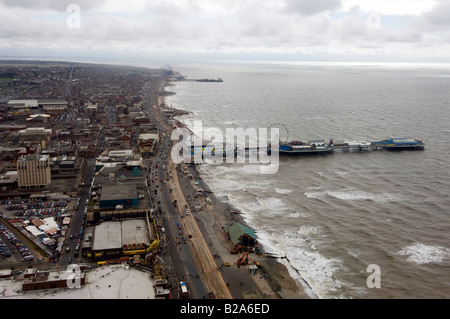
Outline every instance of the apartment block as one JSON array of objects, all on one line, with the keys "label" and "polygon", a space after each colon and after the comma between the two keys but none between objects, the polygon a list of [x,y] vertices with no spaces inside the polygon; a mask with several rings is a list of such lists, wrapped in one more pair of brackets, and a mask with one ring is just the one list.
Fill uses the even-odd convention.
[{"label": "apartment block", "polygon": [[19,158],[16,164],[18,176],[18,186],[21,188],[45,188],[49,186],[51,181],[51,176],[50,159],[48,155],[28,154],[30,155],[24,156]]}]

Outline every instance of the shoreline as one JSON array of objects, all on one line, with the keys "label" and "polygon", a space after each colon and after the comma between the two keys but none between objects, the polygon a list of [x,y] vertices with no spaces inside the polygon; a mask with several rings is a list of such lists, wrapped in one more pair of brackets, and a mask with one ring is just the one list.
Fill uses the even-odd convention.
[{"label": "shoreline", "polygon": [[[258,278],[252,278],[264,294],[273,298],[282,299],[313,299],[306,289],[299,284],[295,278],[293,278],[287,266],[277,259],[268,257],[263,254],[257,260],[263,273],[268,275],[267,283]],[[229,245],[220,226],[233,222],[237,222],[247,227],[251,228],[246,221],[242,213],[234,208],[230,202],[222,202],[209,187],[201,175],[199,169],[199,164],[192,163],[189,168],[194,170],[194,178],[205,191],[211,203],[206,205],[207,211],[214,219],[214,224],[220,227],[213,227],[216,237],[221,239],[220,242],[223,247],[228,250],[227,245]],[[161,103],[159,108],[173,111],[169,118],[174,121],[176,127],[182,127],[190,130],[190,128],[177,117],[191,114],[191,112],[185,110],[181,110],[167,105],[166,97],[177,93],[170,92],[174,94],[160,94]],[[171,82],[167,81],[162,88],[163,92],[166,87],[172,86]],[[259,247],[264,253],[264,248],[263,244],[259,243]],[[233,261],[237,256],[228,252],[228,255],[233,256]],[[254,230],[257,236],[257,229]],[[201,233],[204,236],[209,234]],[[230,256],[222,256],[226,258]],[[292,267],[295,272],[296,270]]]},{"label": "shoreline", "polygon": [[[296,279],[292,277],[287,266],[282,263],[278,258],[272,258],[264,255],[264,245],[260,243],[258,246],[263,253],[263,256],[257,258],[263,272],[269,274],[269,285],[273,293],[278,295],[282,299],[313,299],[305,290],[305,289],[298,284]],[[202,177],[198,168],[198,164],[194,164],[193,169],[197,172],[196,179],[205,189],[209,189],[207,197],[211,200],[210,210],[214,212],[215,217],[219,220],[222,218],[224,222],[237,222],[254,230],[257,237],[257,229],[252,228],[245,219],[245,215],[239,211],[236,210],[229,201],[225,202],[221,201],[209,187]]]}]

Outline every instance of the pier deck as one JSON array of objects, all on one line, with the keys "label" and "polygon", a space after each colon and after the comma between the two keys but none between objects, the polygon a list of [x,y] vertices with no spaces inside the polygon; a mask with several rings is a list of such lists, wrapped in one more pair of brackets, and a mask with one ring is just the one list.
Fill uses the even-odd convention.
[{"label": "pier deck", "polygon": [[[281,146],[279,149],[279,155],[301,155],[305,154],[312,155],[327,154],[335,152],[360,152],[383,151],[400,151],[423,150],[425,147],[422,141],[410,138],[389,138],[378,142],[352,141],[335,143],[331,140],[326,149],[320,151],[320,148],[316,148],[314,144],[304,144],[307,145],[313,145],[312,149],[307,152],[297,151],[285,151]],[[196,146],[191,146],[191,156],[194,157],[199,155],[203,158],[221,156],[226,157],[227,155],[236,157],[237,156],[244,156],[264,154],[271,154],[272,150],[271,146],[269,144],[267,148],[251,147],[245,147],[245,148],[236,146],[232,147],[226,147],[218,145],[202,145],[202,147]],[[288,144],[281,143],[284,146]]]}]

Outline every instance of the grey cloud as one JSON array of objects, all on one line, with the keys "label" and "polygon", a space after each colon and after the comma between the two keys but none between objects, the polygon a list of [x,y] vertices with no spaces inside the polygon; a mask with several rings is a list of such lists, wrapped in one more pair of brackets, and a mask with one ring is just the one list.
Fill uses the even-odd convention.
[{"label": "grey cloud", "polygon": [[[210,8],[205,1],[180,0],[176,1],[154,0],[143,3],[133,2],[128,5],[130,10],[124,12],[125,4],[109,8],[106,1],[101,2],[84,0],[0,0],[0,47],[50,49],[54,47],[69,50],[79,50],[83,49],[140,52],[240,52],[301,52],[305,51],[337,52],[358,51],[365,52],[398,52],[402,48],[413,48],[419,51],[425,45],[432,46],[440,40],[444,42],[450,40],[446,33],[432,31],[450,27],[450,22],[446,19],[450,15],[449,0],[443,1],[431,11],[413,21],[422,25],[410,25],[406,28],[399,29],[393,28],[382,20],[381,28],[371,28],[367,25],[365,16],[355,7],[343,14],[325,14],[340,9],[341,0],[304,1],[298,0],[284,0],[285,7],[276,6],[270,1],[262,1],[256,5],[256,1],[234,1],[228,5],[228,0],[223,0]],[[66,25],[67,14],[66,9],[69,3],[79,4],[81,11],[81,29],[69,29]],[[90,14],[82,15],[88,10]]]},{"label": "grey cloud", "polygon": [[427,13],[423,14],[421,19],[419,23],[419,27],[426,29],[429,31],[445,29],[450,29],[450,0],[441,0],[433,9],[433,10]]},{"label": "grey cloud", "polygon": [[34,10],[51,10],[61,12],[65,12],[67,8],[70,4],[75,4],[79,5],[82,10],[87,11],[101,6],[105,1],[103,0],[97,0],[93,1],[85,0],[0,0],[0,4],[7,7],[14,8],[20,8]]},{"label": "grey cloud", "polygon": [[285,0],[286,5],[285,10],[292,13],[299,13],[303,15],[308,16],[323,12],[330,11],[334,11],[339,9],[341,5],[341,0],[312,0],[314,1],[308,0]]}]

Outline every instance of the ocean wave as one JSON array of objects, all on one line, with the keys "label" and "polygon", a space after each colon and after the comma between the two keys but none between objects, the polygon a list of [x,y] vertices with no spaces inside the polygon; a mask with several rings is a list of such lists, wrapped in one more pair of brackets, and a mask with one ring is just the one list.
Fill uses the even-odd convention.
[{"label": "ocean wave", "polygon": [[320,190],[325,188],[322,186],[311,186],[313,187],[308,187],[309,190]]},{"label": "ocean wave", "polygon": [[325,197],[327,194],[327,192],[305,192],[304,194],[307,198],[311,198],[313,199]]},{"label": "ocean wave", "polygon": [[288,194],[292,192],[292,190],[291,189],[287,189],[275,188],[276,193],[281,194]]},{"label": "ocean wave", "polygon": [[348,190],[343,191],[331,191],[309,192],[305,192],[304,195],[308,198],[316,199],[321,198],[327,197],[327,196],[342,200],[350,201],[357,200],[371,200],[377,202],[385,202],[398,201],[403,199],[401,195],[398,194],[382,193],[375,194],[362,191]]},{"label": "ocean wave", "polygon": [[[347,285],[336,277],[336,272],[344,270],[349,270],[343,265],[343,261],[339,258],[333,257],[326,257],[319,251],[311,247],[311,242],[298,233],[296,234],[289,231],[281,232],[268,232],[264,230],[258,233],[258,240],[263,246],[269,250],[278,251],[282,256],[286,255],[287,259],[282,259],[279,261],[286,265],[292,278],[305,288],[311,289],[311,291],[306,291],[312,298],[328,298]],[[315,231],[313,226],[310,231]],[[308,287],[304,287],[305,281]]]},{"label": "ocean wave", "polygon": [[[349,276],[347,272],[342,272],[343,264],[355,269],[354,263],[363,263],[367,252],[379,250],[377,237],[385,238],[386,232],[394,235],[383,248],[388,257],[397,263],[399,259],[411,265],[413,271],[422,272],[423,264],[444,261],[447,265],[450,260],[449,249],[441,246],[408,243],[399,245],[399,241],[412,234],[418,242],[429,243],[430,238],[448,239],[448,216],[446,206],[448,202],[448,181],[446,148],[429,143],[432,152],[406,153],[374,152],[370,154],[336,154],[330,157],[306,158],[286,158],[281,161],[279,172],[275,176],[261,178],[259,165],[255,166],[238,164],[217,166],[206,164],[199,165],[201,175],[208,174],[204,179],[216,195],[228,195],[229,203],[242,212],[241,217],[256,230],[262,244],[283,255],[287,253],[290,263],[285,258],[280,261],[289,265],[294,276],[305,279],[320,297],[334,297],[343,293],[352,298],[356,292],[348,290],[348,286],[360,285],[359,276]],[[248,127],[259,127],[263,123],[271,123],[273,114],[261,111],[260,99],[236,93],[234,81],[229,80],[221,87],[210,86],[203,92],[202,87],[188,82],[178,82],[171,91],[176,91],[177,95],[166,97],[174,107],[196,112],[179,118],[192,128],[195,119],[202,119],[205,127],[236,126],[244,120],[248,120]],[[385,102],[386,109],[377,108],[372,123],[364,122],[373,111],[373,106],[367,103],[360,113],[361,121],[352,121],[343,117],[319,129],[315,121],[298,123],[298,118],[293,113],[312,118],[318,112],[301,107],[305,97],[303,90],[289,96],[297,107],[293,109],[281,105],[276,117],[288,127],[291,137],[301,133],[306,135],[354,139],[380,139],[389,128],[384,115],[391,105]],[[443,139],[437,144],[447,145],[450,131],[445,122],[446,116],[441,116],[430,122],[426,122],[435,117],[428,117],[418,131],[408,127],[411,118],[401,118],[401,135],[412,131],[425,141],[432,141],[436,132],[442,132]],[[401,297],[417,297],[417,292],[425,286],[416,277],[404,278],[401,271],[399,277],[393,272],[391,281],[405,281],[409,288],[404,290],[396,289]],[[324,104],[318,103],[321,112],[328,112],[337,105],[333,95],[323,95]],[[273,97],[275,102],[292,90],[291,77],[282,77],[288,79]],[[360,221],[348,223],[346,212],[357,213],[361,207],[368,218]],[[338,114],[347,114],[348,106],[353,107],[354,95],[343,96],[338,106],[345,105]],[[427,285],[440,287],[440,277],[427,276]],[[247,81],[240,83],[248,93],[258,81]],[[281,198],[282,202],[260,201],[263,197]],[[445,94],[435,95],[439,103],[447,100]],[[336,212],[323,217],[330,209],[330,202]],[[339,243],[350,248],[349,252],[339,249]],[[317,102],[308,94],[306,104]],[[266,84],[274,83],[271,71]],[[293,189],[288,195],[276,190],[280,190]],[[422,109],[410,107],[412,114]],[[227,101],[216,97],[227,94]],[[243,102],[243,107],[228,107]],[[372,84],[372,77],[366,77],[371,80],[360,84]],[[389,296],[391,292],[383,291],[383,297]],[[329,81],[338,85],[349,83]],[[308,224],[321,227],[317,229],[311,228]],[[420,225],[420,232],[416,231],[415,225]],[[279,205],[274,210],[269,205]],[[335,90],[325,90],[334,94]],[[336,243],[337,234],[341,235]]]},{"label": "ocean wave", "polygon": [[[260,164],[240,163],[235,162],[231,163],[226,163],[226,159],[224,158],[222,163],[211,164],[207,163],[203,164],[202,168],[207,171],[214,175],[227,178],[232,178],[241,182],[245,182],[249,178],[245,179],[246,175],[248,177],[257,177],[261,175],[261,167],[264,166]],[[269,184],[265,179],[265,183],[258,183],[258,186],[263,187]],[[244,177],[243,179],[236,178],[238,177]]]},{"label": "ocean wave", "polygon": [[326,173],[325,172],[321,172],[319,171],[317,172],[316,172],[319,176],[324,178],[325,176],[326,178]]},{"label": "ocean wave", "polygon": [[280,199],[272,197],[266,197],[264,198],[258,198],[258,202],[261,207],[261,209],[268,211],[274,211],[287,210],[291,209],[285,204],[285,202]]},{"label": "ocean wave", "polygon": [[295,212],[296,213],[291,213],[287,215],[290,218],[305,218],[310,216],[310,215],[305,213]]},{"label": "ocean wave", "polygon": [[396,254],[404,256],[408,256],[407,261],[417,264],[440,263],[446,261],[450,258],[450,249],[448,248],[436,245],[427,245],[420,243],[415,243],[405,247]]},{"label": "ocean wave", "polygon": [[298,232],[299,234],[304,235],[316,234],[321,232],[321,228],[317,226],[303,225],[299,228]]},{"label": "ocean wave", "polygon": [[334,293],[342,289],[345,284],[334,275],[339,271],[347,269],[343,264],[341,259],[337,258],[327,258],[317,251],[310,251],[306,249],[295,249],[295,255],[287,254],[291,266],[296,272],[289,272],[295,279],[297,272],[297,279],[301,278],[306,281],[316,295],[320,298],[329,298]]}]

